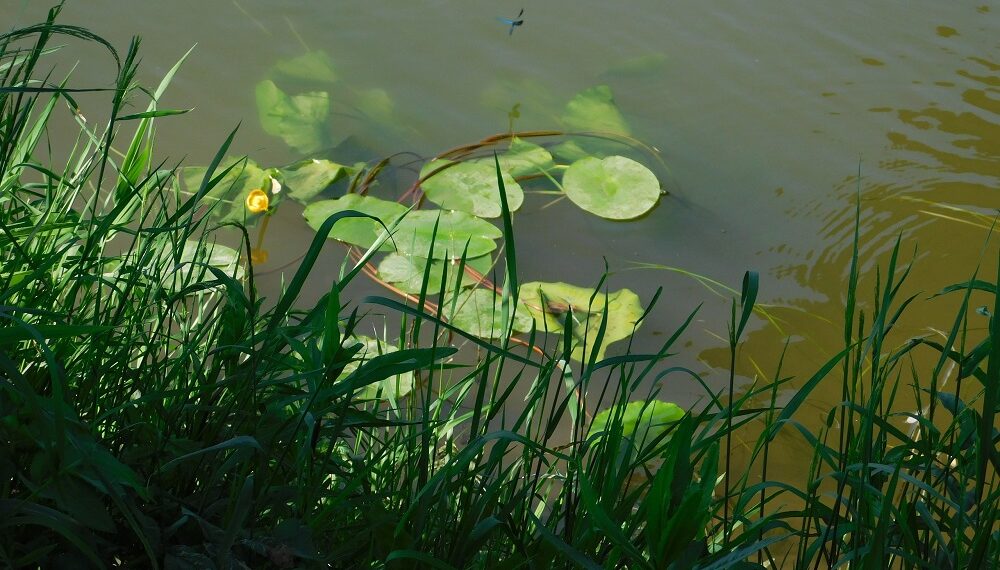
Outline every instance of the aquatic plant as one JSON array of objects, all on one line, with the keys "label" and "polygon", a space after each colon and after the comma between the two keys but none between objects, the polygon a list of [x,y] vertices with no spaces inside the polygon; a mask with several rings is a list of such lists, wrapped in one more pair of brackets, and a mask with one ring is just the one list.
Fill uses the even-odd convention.
[{"label": "aquatic plant", "polygon": [[[999,565],[996,415],[1000,382],[1000,293],[996,282],[972,275],[940,293],[957,299],[955,318],[944,335],[892,343],[893,328],[916,297],[901,296],[906,273],[894,248],[867,310],[859,302],[857,232],[845,297],[843,349],[801,381],[774,370],[774,379],[722,394],[706,389],[706,405],[684,411],[660,399],[659,382],[677,376],[704,381],[671,360],[696,311],[653,354],[603,354],[621,310],[635,331],[660,297],[635,316],[636,299],[603,283],[590,290],[520,281],[502,153],[493,162],[501,227],[462,211],[431,229],[405,225],[407,206],[365,195],[379,170],[309,160],[278,168],[261,168],[247,159],[229,159],[235,131],[203,170],[176,170],[153,156],[154,123],[179,111],[158,106],[176,65],[156,90],[143,91],[134,83],[138,41],[124,55],[86,30],[56,23],[57,7],[45,23],[0,35],[0,473],[0,559],[8,567],[292,568],[297,567],[531,567],[742,568],[823,566],[985,568]],[[337,199],[376,204],[390,212],[380,223],[359,207],[314,210],[317,235],[282,290],[262,300],[247,260],[256,248],[245,227],[265,223],[287,195],[310,203],[339,180],[356,189]],[[117,71],[109,117],[79,108],[72,92],[41,68],[53,37],[99,42]],[[302,308],[299,296],[330,235],[363,242],[318,303]],[[776,479],[766,467],[785,439],[799,437],[811,448],[809,479],[801,487]],[[496,229],[480,246],[503,239],[500,285],[480,286],[493,261],[469,256],[461,225],[466,222]],[[840,382],[844,398],[829,412],[826,429],[813,434],[795,418],[821,382]],[[729,347],[733,360],[756,305],[757,281],[750,271],[733,302]],[[402,297],[341,298],[347,286],[366,270],[402,291]],[[60,118],[77,122],[78,142],[61,157],[46,146],[47,124]],[[741,470],[725,459],[735,439],[750,434],[751,461]],[[921,349],[939,355],[932,370],[922,372],[908,356]],[[237,248],[215,243],[221,226],[239,231]],[[380,254],[391,238],[415,246],[410,254]],[[913,391],[918,409],[898,405],[899,390]],[[536,317],[525,338],[513,335],[527,315]],[[141,100],[146,111],[124,116],[122,109]],[[789,400],[778,403],[778,389],[796,386]],[[459,318],[458,304],[475,309]]]}]

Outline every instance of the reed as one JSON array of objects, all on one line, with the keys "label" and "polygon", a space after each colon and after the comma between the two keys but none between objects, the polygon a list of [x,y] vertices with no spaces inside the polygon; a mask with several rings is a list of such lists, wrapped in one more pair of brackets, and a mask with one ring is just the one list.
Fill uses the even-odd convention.
[{"label": "reed", "polygon": [[[941,293],[957,298],[956,317],[944,342],[922,337],[895,347],[889,336],[902,313],[919,298],[900,296],[906,273],[895,247],[866,311],[859,308],[857,234],[846,296],[843,349],[801,381],[781,376],[739,392],[732,377],[724,394],[706,389],[706,405],[665,421],[655,379],[696,373],[673,365],[674,351],[697,310],[653,353],[596,358],[605,327],[586,339],[588,359],[571,365],[575,312],[608,318],[595,306],[564,309],[562,335],[532,334],[521,343],[483,340],[448,323],[442,309],[458,302],[445,285],[464,269],[443,264],[440,290],[428,290],[429,264],[420,294],[403,300],[372,295],[353,304],[341,296],[380,244],[348,263],[322,300],[304,309],[298,299],[332,228],[358,212],[341,212],[327,219],[280,296],[263,300],[254,285],[250,238],[239,223],[215,227],[206,213],[219,204],[209,195],[240,162],[221,168],[236,131],[224,141],[193,196],[180,192],[175,169],[155,156],[155,123],[181,111],[158,107],[177,66],[150,92],[134,84],[139,41],[122,54],[86,30],[57,23],[58,7],[43,24],[0,35],[0,528],[0,562],[9,567],[293,568],[298,567],[377,568],[559,567],[700,568],[822,567],[985,568],[1000,564],[995,416],[1000,386],[1000,297],[996,282],[973,276]],[[53,81],[43,66],[52,38],[67,36],[103,44],[117,75],[106,118],[82,115],[67,82]],[[766,465],[783,431],[806,439],[814,452],[803,488],[774,478]],[[509,209],[503,203],[504,256],[497,310],[508,333],[520,283]],[[827,415],[827,428],[812,434],[795,416],[820,382],[841,382],[843,400]],[[734,363],[745,327],[758,309],[756,276],[749,272],[732,310],[729,346]],[[49,142],[50,122],[74,120],[78,136],[62,155]],[[746,469],[738,472],[728,457],[735,435],[756,437]],[[972,296],[990,298],[988,331],[973,327]],[[920,370],[910,356],[919,349],[940,355],[933,370]],[[381,344],[357,340],[373,321],[382,323]],[[897,395],[909,389],[920,404],[918,411],[901,409]],[[791,400],[778,407],[777,390],[797,385]],[[232,250],[220,241],[235,228],[239,244]],[[125,115],[130,104],[147,110]]]}]

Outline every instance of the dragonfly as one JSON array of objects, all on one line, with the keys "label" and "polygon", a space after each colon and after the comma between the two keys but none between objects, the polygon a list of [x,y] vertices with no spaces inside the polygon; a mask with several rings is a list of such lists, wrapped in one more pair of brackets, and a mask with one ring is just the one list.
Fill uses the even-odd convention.
[{"label": "dragonfly", "polygon": [[507,18],[498,17],[497,19],[502,22],[510,26],[509,35],[512,35],[515,28],[519,26],[523,25],[524,21],[523,19],[524,9],[522,8],[516,18],[511,19]]}]

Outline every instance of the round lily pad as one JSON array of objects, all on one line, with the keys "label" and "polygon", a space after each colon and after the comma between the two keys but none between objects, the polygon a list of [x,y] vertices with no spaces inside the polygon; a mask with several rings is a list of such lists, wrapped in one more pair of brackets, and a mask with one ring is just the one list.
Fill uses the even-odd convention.
[{"label": "round lily pad", "polygon": [[[503,316],[501,299],[494,291],[484,288],[476,288],[464,294],[457,300],[456,311],[450,320],[451,324],[460,329],[477,337],[491,339],[500,337],[503,333]],[[518,332],[529,332],[533,325],[531,314],[520,302],[514,312],[513,331]]]},{"label": "round lily pad", "polygon": [[[437,259],[453,259],[462,257],[468,242],[467,258],[481,257],[497,248],[495,240],[503,236],[501,230],[489,222],[461,211],[421,210],[411,212],[403,219],[393,237],[399,253],[427,257],[433,239],[434,249],[429,257]],[[440,215],[436,239],[434,241],[434,230]]]},{"label": "round lily pad", "polygon": [[[428,199],[445,209],[462,211],[481,217],[492,218],[499,217],[502,211],[495,166],[492,160],[488,163],[481,161],[472,161],[455,164],[435,174],[423,182],[421,186]],[[523,191],[511,175],[505,172],[502,176],[509,208],[512,212],[517,210],[523,202]],[[436,160],[425,165],[421,172],[422,177],[450,163],[444,160]]]},{"label": "round lily pad", "polygon": [[[520,300],[536,320],[536,329],[556,333],[563,332],[563,323],[569,314],[573,320],[573,332],[574,344],[571,358],[582,362],[586,340],[588,356],[593,349],[592,345],[600,327],[605,304],[605,295],[601,291],[594,295],[594,290],[559,282],[532,282],[521,285]],[[607,325],[602,344],[599,348],[597,358],[603,358],[608,345],[632,335],[638,320],[644,312],[637,295],[627,288],[607,294]],[[594,296],[592,306],[589,300]]]},{"label": "round lily pad", "polygon": [[[395,202],[354,194],[348,194],[338,199],[313,202],[306,207],[303,214],[307,222],[313,229],[318,230],[331,214],[347,210],[354,210],[377,217],[387,226],[405,213],[407,208]],[[365,248],[370,248],[384,229],[382,225],[370,219],[362,218],[348,218],[337,222],[328,237]],[[380,250],[392,250],[392,244],[390,240],[381,246]]]},{"label": "round lily pad", "polygon": [[[391,253],[384,258],[378,265],[378,272],[379,278],[407,293],[416,294],[420,292],[424,276],[424,270],[428,262],[427,258]],[[453,262],[442,260],[431,260],[432,266],[429,271],[427,289],[428,294],[437,294],[440,290],[443,264]],[[489,255],[466,260],[466,265],[484,275],[489,272],[492,260]],[[460,265],[456,261],[448,270],[448,291],[453,290],[456,279],[455,273]],[[462,287],[476,286],[478,281],[463,271]]]},{"label": "round lily pad", "polygon": [[608,219],[623,220],[635,218],[647,212],[654,207],[660,197],[660,186],[656,177],[648,168],[633,160],[620,156],[612,156],[602,159],[591,157],[581,159],[572,164],[564,174],[562,182],[567,197],[582,209]]}]

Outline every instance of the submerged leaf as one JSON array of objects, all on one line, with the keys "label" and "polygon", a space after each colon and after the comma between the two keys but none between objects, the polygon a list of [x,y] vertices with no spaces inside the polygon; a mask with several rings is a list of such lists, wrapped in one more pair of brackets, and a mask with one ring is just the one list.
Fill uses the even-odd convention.
[{"label": "submerged leaf", "polygon": [[[424,275],[424,270],[428,261],[426,258],[392,253],[386,256],[378,266],[378,274],[381,279],[407,293],[416,294],[420,292]],[[432,265],[429,272],[427,290],[428,294],[434,294],[440,291],[443,263],[452,263],[448,275],[448,291],[453,290],[456,278],[454,272],[458,270],[458,263],[447,262],[443,260],[431,260]],[[487,255],[466,260],[466,265],[484,275],[489,271],[492,261],[492,257]],[[462,287],[474,286],[478,284],[476,279],[463,272]]]},{"label": "submerged leaf", "polygon": [[309,159],[301,161],[279,169],[285,187],[290,197],[303,204],[307,204],[324,190],[336,181],[346,175],[346,167],[328,160]]},{"label": "submerged leaf", "polygon": [[316,91],[289,96],[280,89],[273,81],[266,80],[258,83],[256,90],[256,99],[259,118],[263,129],[269,134],[280,137],[290,147],[304,153],[316,152],[329,143],[325,127],[330,107],[328,93]]},{"label": "submerged leaf", "polygon": [[[601,324],[605,301],[604,293],[585,288],[563,283],[530,282],[521,285],[520,298],[536,321],[536,329],[559,333],[563,331],[563,323],[567,314],[572,314],[574,343],[571,358],[582,362],[585,340],[588,355],[594,349],[593,344]],[[607,294],[607,325],[602,344],[598,350],[597,359],[603,358],[608,345],[619,340],[629,337],[634,331],[636,323],[644,312],[637,295],[626,288]],[[593,304],[588,306],[593,295]]]},{"label": "submerged leaf", "polygon": [[[610,88],[606,84],[583,90],[567,103],[561,121],[567,130],[574,131],[597,133],[607,136],[617,136],[626,137],[631,136],[631,129],[616,105]],[[553,148],[554,153],[563,160],[571,162],[590,156],[604,156],[622,152],[627,145],[612,139],[589,136],[577,136],[569,139]]]},{"label": "submerged leaf", "polygon": [[[457,310],[450,320],[454,326],[466,332],[478,337],[490,339],[502,337],[503,329],[503,316],[501,298],[494,291],[483,288],[476,288],[460,296],[457,302]],[[532,318],[526,307],[519,303],[514,313],[513,331],[518,332],[527,332],[531,330],[533,325]]]},{"label": "submerged leaf", "polygon": [[[307,222],[313,229],[318,230],[331,215],[346,210],[355,210],[378,218],[387,226],[404,214],[407,208],[395,202],[354,194],[348,194],[338,199],[317,201],[308,205],[303,212]],[[335,239],[364,248],[371,247],[384,229],[383,226],[374,220],[363,218],[347,218],[336,223],[329,235],[330,239]],[[391,240],[382,245],[381,250],[392,250]]]},{"label": "submerged leaf", "polygon": [[307,52],[293,58],[280,61],[271,69],[275,76],[283,76],[290,79],[332,83],[338,79],[330,58],[326,52],[319,50]]},{"label": "submerged leaf", "polygon": [[[455,164],[435,174],[423,182],[421,186],[428,199],[446,209],[467,212],[477,216],[491,218],[499,217],[501,213],[500,196],[495,167],[491,159],[489,163],[482,161],[472,161]],[[503,172],[503,181],[510,210],[515,212],[523,202],[523,191],[510,174]],[[450,162],[443,160],[435,160],[425,165],[420,174],[422,178]]]},{"label": "submerged leaf", "polygon": [[609,429],[609,424],[616,416],[621,415],[621,419],[624,437],[634,438],[638,442],[648,442],[670,429],[672,425],[682,419],[685,413],[683,409],[673,403],[657,400],[650,401],[636,401],[627,403],[623,406],[617,405],[599,412],[595,415],[588,433],[588,439],[596,434]]},{"label": "submerged leaf", "polygon": [[582,91],[573,97],[567,104],[561,120],[568,130],[577,131],[590,131],[611,133],[621,135],[631,135],[630,128],[615,103],[611,89],[606,85],[600,85]]},{"label": "submerged leaf", "polygon": [[621,156],[613,156],[601,159],[591,157],[579,160],[571,165],[563,175],[563,186],[567,197],[584,210],[608,219],[619,220],[631,219],[640,216],[650,210],[658,201],[660,194],[659,182],[654,174],[644,166],[637,162]]}]

